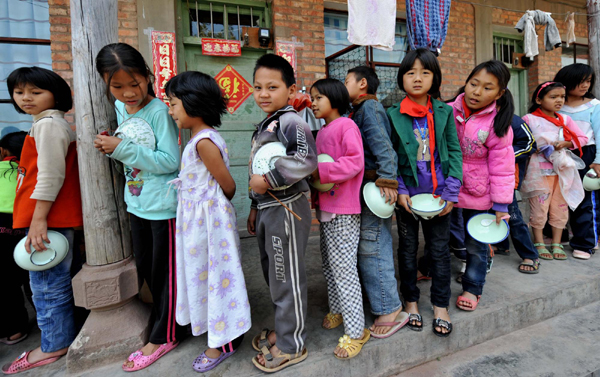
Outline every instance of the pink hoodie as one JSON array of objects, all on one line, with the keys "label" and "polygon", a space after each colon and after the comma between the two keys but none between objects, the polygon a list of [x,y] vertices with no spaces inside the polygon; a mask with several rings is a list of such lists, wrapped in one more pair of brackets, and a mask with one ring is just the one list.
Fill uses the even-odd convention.
[{"label": "pink hoodie", "polygon": [[364,151],[360,131],[354,121],[348,118],[340,117],[322,128],[317,135],[316,145],[318,154],[326,153],[334,159],[334,163],[317,163],[321,184],[335,183],[333,189],[327,192],[318,192],[318,203],[320,210],[336,214],[361,214],[360,192],[364,171]]},{"label": "pink hoodie", "polygon": [[494,118],[497,112],[495,101],[485,108],[465,119],[462,100],[465,94],[460,94],[452,105],[459,140],[463,155],[463,184],[460,190],[457,207],[470,209],[485,210],[492,209],[496,211],[507,212],[508,205],[512,203],[515,184],[515,157],[512,145],[513,139],[512,129],[509,125],[507,134],[501,138],[496,135],[493,128]]}]

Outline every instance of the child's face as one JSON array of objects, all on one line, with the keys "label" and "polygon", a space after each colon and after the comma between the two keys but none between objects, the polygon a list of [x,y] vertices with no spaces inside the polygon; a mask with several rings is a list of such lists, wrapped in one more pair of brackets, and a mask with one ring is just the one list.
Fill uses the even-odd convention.
[{"label": "child's face", "polygon": [[[118,70],[113,76],[110,82],[110,93],[118,100],[125,103],[128,113],[134,113],[140,110],[149,102],[148,95],[148,89],[149,77],[146,77],[137,73],[130,74],[123,70]],[[105,83],[109,77],[105,75]]]},{"label": "child's face", "polygon": [[477,111],[486,107],[501,97],[504,93],[504,89],[500,88],[498,80],[496,76],[487,72],[487,70],[483,69],[471,77],[471,79],[465,84],[465,101],[468,108],[473,111]]},{"label": "child's face", "polygon": [[568,93],[571,96],[579,97],[583,97],[588,91],[591,85],[591,76],[582,81],[579,85]]},{"label": "child's face", "polygon": [[420,60],[416,59],[410,70],[403,75],[403,82],[404,90],[411,98],[421,98],[426,97],[428,92],[431,88],[433,81],[433,72],[423,66]]},{"label": "child's face", "polygon": [[334,111],[331,106],[329,98],[319,93],[319,92],[316,88],[312,88],[310,94],[311,95],[312,107],[313,112],[316,118],[321,119],[327,120],[331,116]]},{"label": "child's face", "polygon": [[13,98],[17,105],[26,113],[32,115],[36,115],[44,111],[55,107],[55,101],[54,96],[51,91],[39,88],[29,83],[14,88],[13,94]]},{"label": "child's face", "polygon": [[170,106],[169,109],[169,114],[173,119],[176,123],[179,129],[188,129],[192,127],[191,117],[189,117],[183,106],[182,101],[178,98],[172,95],[169,99]]},{"label": "child's face", "polygon": [[354,73],[349,73],[346,77],[344,83],[349,93],[350,99],[352,101],[356,100],[361,94],[367,93],[367,82],[366,78],[360,79],[362,80],[357,80]]},{"label": "child's face", "polygon": [[270,114],[286,106],[291,98],[293,98],[296,92],[296,85],[294,84],[289,87],[288,88],[283,80],[281,72],[275,70],[262,67],[255,72],[254,83],[254,89],[253,96],[257,104],[265,113]]},{"label": "child's face", "polygon": [[542,99],[536,97],[536,103],[539,104],[543,111],[551,114],[560,110],[564,104],[565,100],[565,88],[555,88],[546,93]]}]

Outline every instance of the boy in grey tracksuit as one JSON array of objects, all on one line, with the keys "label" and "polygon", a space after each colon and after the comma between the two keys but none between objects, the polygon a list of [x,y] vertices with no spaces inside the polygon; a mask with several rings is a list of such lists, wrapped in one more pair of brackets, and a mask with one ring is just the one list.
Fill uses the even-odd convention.
[{"label": "boy in grey tracksuit", "polygon": [[[311,211],[306,195],[309,191],[309,186],[306,178],[317,168],[316,146],[309,126],[287,102],[289,96],[295,93],[295,83],[290,84],[289,71],[293,81],[293,71],[285,59],[269,54],[258,60],[254,80],[254,98],[261,109],[270,115],[257,126],[253,135],[249,169],[250,197],[252,201],[251,212],[248,221],[248,232],[257,235],[263,271],[275,309],[276,348],[285,354],[290,354],[293,359],[286,364],[293,364],[306,358],[305,348],[307,305],[307,290],[304,257],[311,225]],[[264,145],[280,141],[286,148],[286,155],[276,159],[275,168],[263,175],[252,174],[252,163],[256,152]],[[273,195],[301,218],[297,219],[268,193]]]}]

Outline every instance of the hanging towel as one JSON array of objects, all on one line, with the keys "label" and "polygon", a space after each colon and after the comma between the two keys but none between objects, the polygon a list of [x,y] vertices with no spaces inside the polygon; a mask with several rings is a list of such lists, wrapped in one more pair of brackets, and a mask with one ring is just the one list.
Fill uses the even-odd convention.
[{"label": "hanging towel", "polygon": [[574,13],[569,12],[566,17],[565,21],[567,24],[567,33],[565,38],[566,42],[566,47],[569,47],[569,44],[574,42],[576,41],[575,30],[575,26]]},{"label": "hanging towel", "polygon": [[545,26],[544,39],[545,50],[549,51],[557,47],[561,46],[561,39],[560,34],[555,22],[552,18],[550,13],[538,10],[532,11],[528,10],[521,18],[518,22],[515,27],[519,32],[524,32],[524,51],[527,57],[533,58],[535,56],[539,54],[537,43],[537,35],[535,31],[535,25],[540,25]]},{"label": "hanging towel", "polygon": [[435,53],[439,53],[445,40],[447,32],[449,15],[451,6],[451,0],[406,0],[406,8],[407,30],[408,38],[411,49],[422,48],[427,48]]},{"label": "hanging towel", "polygon": [[379,49],[391,52],[395,42],[396,12],[396,0],[348,0],[348,40],[353,44],[367,46],[372,46]]}]

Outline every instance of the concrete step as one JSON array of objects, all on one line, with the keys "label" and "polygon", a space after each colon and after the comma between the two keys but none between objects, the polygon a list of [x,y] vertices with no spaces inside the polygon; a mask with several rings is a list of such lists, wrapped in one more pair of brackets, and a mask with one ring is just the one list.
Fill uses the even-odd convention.
[{"label": "concrete step", "polygon": [[416,367],[395,376],[396,377],[419,377],[423,376],[458,377],[470,376],[487,377],[507,377],[572,376],[591,377],[600,375],[600,362],[597,346],[600,342],[600,320],[598,316],[600,309],[600,303],[596,302],[570,311],[545,321],[463,350]]},{"label": "concrete step", "polygon": [[[439,338],[431,332],[433,314],[429,302],[429,282],[419,283],[422,294],[420,306],[424,321],[424,331],[419,333],[405,328],[389,339],[368,341],[359,357],[344,361],[334,359],[332,352],[343,331],[343,327],[328,331],[321,328],[321,322],[328,309],[325,280],[322,274],[318,235],[310,237],[306,258],[309,296],[307,325],[309,357],[306,361],[279,372],[277,376],[390,376],[414,367],[539,323],[572,310],[600,300],[600,256],[596,255],[586,262],[570,257],[565,261],[543,261],[539,275],[520,274],[516,269],[520,260],[514,251],[508,256],[495,256],[493,269],[488,276],[482,299],[476,311],[466,312],[456,309],[454,305],[462,287],[453,280],[450,313],[455,330],[449,338]],[[264,327],[273,328],[273,312],[269,292],[262,275],[256,239],[242,239],[243,262],[252,310],[253,326],[238,353],[205,376],[260,376],[264,375],[250,361],[257,353],[251,348],[250,339]],[[184,339],[179,347],[139,374],[145,376],[198,376],[191,368],[193,360],[206,348],[206,336]],[[0,363],[4,364],[15,358],[23,351],[39,345],[39,333],[33,332],[28,340],[15,346],[0,345]],[[52,364],[20,375],[24,376],[61,376],[66,374],[64,359]],[[117,363],[84,373],[87,376],[126,376]],[[461,264],[453,258],[453,279]],[[373,317],[367,314],[367,327],[373,322]]]}]

